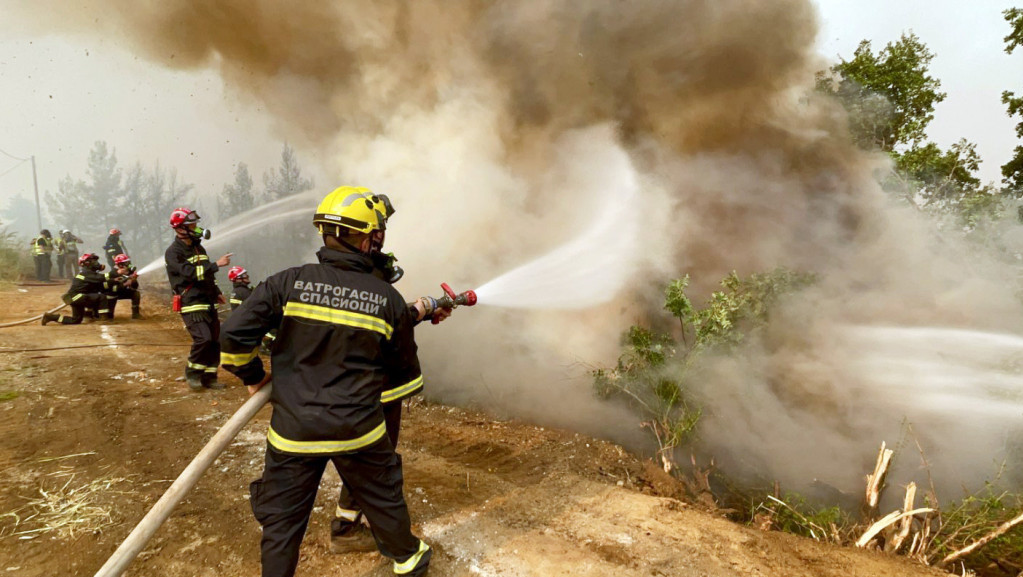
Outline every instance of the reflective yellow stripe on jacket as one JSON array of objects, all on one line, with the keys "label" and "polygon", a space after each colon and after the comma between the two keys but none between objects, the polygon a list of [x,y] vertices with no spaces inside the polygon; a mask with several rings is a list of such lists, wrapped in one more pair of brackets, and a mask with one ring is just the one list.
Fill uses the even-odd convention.
[{"label": "reflective yellow stripe on jacket", "polygon": [[421,389],[424,383],[423,376],[420,376],[406,384],[384,391],[381,396],[381,403],[387,403],[404,398]]},{"label": "reflective yellow stripe on jacket", "polygon": [[180,313],[186,313],[203,311],[210,310],[214,306],[207,304],[196,304],[182,307]]},{"label": "reflective yellow stripe on jacket", "polygon": [[383,438],[386,433],[386,426],[383,422],[369,432],[355,439],[345,440],[297,441],[287,439],[278,434],[272,427],[268,428],[267,440],[272,446],[287,453],[311,454],[320,454],[327,455],[348,452],[369,446]]},{"label": "reflective yellow stripe on jacket", "polygon": [[327,307],[295,302],[287,302],[284,308],[284,316],[297,317],[370,330],[382,334],[385,338],[390,339],[394,330],[392,326],[380,318],[360,313],[339,310]]},{"label": "reflective yellow stripe on jacket", "polygon": [[206,267],[197,263],[210,261],[208,255],[202,254],[197,254],[187,259],[187,262],[195,264],[196,274],[197,280],[204,280]]}]

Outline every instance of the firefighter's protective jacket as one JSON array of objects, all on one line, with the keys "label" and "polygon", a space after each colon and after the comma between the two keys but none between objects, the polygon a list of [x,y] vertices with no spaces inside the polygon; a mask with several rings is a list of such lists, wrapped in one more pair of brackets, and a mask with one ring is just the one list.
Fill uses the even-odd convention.
[{"label": "firefighter's protective jacket", "polygon": [[116,276],[109,273],[103,273],[96,271],[83,269],[73,278],[69,289],[65,296],[64,300],[70,304],[76,302],[81,299],[84,295],[92,293],[102,293],[107,291],[116,285]]},{"label": "firefighter's protective jacket", "polygon": [[252,294],[252,288],[246,283],[235,282],[233,285],[233,289],[229,299],[230,305],[232,310],[237,308]]},{"label": "firefighter's protective jacket", "polygon": [[216,262],[211,261],[199,240],[193,240],[191,245],[187,245],[181,238],[176,238],[165,253],[165,262],[169,282],[174,293],[181,295],[182,313],[187,313],[213,310],[221,293],[215,281],[214,274],[219,268]]},{"label": "firefighter's protective jacket", "polygon": [[128,254],[119,235],[111,234],[108,237],[104,246],[105,251],[112,257],[121,254]]},{"label": "firefighter's protective jacket", "polygon": [[273,390],[271,399],[274,409],[268,434],[268,443],[283,453],[303,455],[328,455],[351,451],[373,444],[386,434],[381,402],[396,402],[421,391],[423,384],[413,332],[413,319],[402,297],[395,288],[372,274],[372,262],[364,255],[323,248],[317,253],[321,264],[309,264],[279,272],[257,286],[250,297],[228,319],[221,331],[221,364],[248,385],[259,383],[266,374],[257,352],[264,333],[278,329],[271,355]]},{"label": "firefighter's protective jacket", "polygon": [[137,275],[133,277],[137,272],[137,268],[134,265],[126,267],[118,267],[109,275],[111,279],[109,292],[113,294],[127,290],[138,290],[139,286]]}]

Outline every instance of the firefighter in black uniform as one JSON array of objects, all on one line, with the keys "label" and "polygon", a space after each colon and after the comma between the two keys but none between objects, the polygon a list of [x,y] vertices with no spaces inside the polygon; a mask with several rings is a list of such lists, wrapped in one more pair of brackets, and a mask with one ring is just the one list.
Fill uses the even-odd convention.
[{"label": "firefighter in black uniform", "polygon": [[414,318],[398,291],[375,275],[370,255],[383,247],[384,215],[378,212],[366,188],[341,187],[324,198],[312,220],[323,236],[324,246],[317,254],[319,262],[289,269],[268,277],[224,324],[221,360],[226,369],[240,377],[252,394],[270,380],[257,353],[260,340],[270,329],[279,329],[271,357],[274,386],[271,397],[272,409],[263,477],[250,485],[252,511],[262,526],[262,577],[289,577],[295,574],[301,544],[325,466],[331,460],[371,524],[379,551],[393,560],[395,575],[424,576],[432,553],[430,547],[411,533],[411,523],[402,492],[402,464],[387,434],[381,395],[390,390],[417,390],[423,386],[413,331]]},{"label": "firefighter in black uniform", "polygon": [[[332,553],[342,553],[371,551],[375,549],[375,543],[371,531],[362,523],[363,517],[361,509],[346,486],[342,483],[338,501],[330,529],[331,534],[330,549]],[[403,401],[417,394],[422,390],[421,386],[384,391],[381,396],[388,435],[393,446],[397,448],[400,430]],[[403,277],[404,271],[396,264],[396,260],[392,253],[374,252],[371,256],[374,265],[373,274],[393,285]],[[431,297],[423,297],[408,305],[417,325],[421,320],[430,319],[438,323],[451,315],[451,310],[438,307],[435,299]],[[386,194],[372,195],[377,211],[383,214],[385,223],[396,212]]]},{"label": "firefighter in black uniform", "polygon": [[127,254],[127,251],[121,238],[121,231],[115,227],[109,230],[109,235],[104,245],[109,266],[111,271],[113,271],[115,266],[114,258],[120,254]]},{"label": "firefighter in black uniform", "polygon": [[141,298],[137,276],[137,270],[127,255],[121,254],[114,257],[115,267],[113,272],[118,280],[111,288],[108,294],[112,297],[109,305],[111,318],[113,318],[117,300],[130,300],[132,305],[132,319],[140,319],[140,304]]},{"label": "firefighter in black uniform", "polygon": [[175,309],[181,313],[186,327],[193,340],[185,371],[186,382],[192,391],[199,391],[204,388],[219,389],[225,388],[216,378],[220,354],[220,325],[216,309],[216,304],[224,304],[226,300],[215,282],[214,273],[221,268],[229,265],[231,254],[227,254],[212,263],[201,243],[202,238],[209,238],[209,231],[198,226],[199,216],[196,212],[187,208],[177,208],[170,215],[170,224],[177,236],[165,253],[165,262],[170,284],[175,296]]},{"label": "firefighter in black uniform", "polygon": [[232,310],[237,308],[251,295],[252,289],[247,270],[240,266],[233,266],[228,273],[228,278],[232,283],[232,292],[230,296],[229,301]]},{"label": "firefighter in black uniform", "polygon": [[95,310],[101,317],[110,318],[109,298],[107,292],[117,280],[109,273],[105,274],[101,272],[104,268],[97,255],[90,253],[84,253],[79,260],[80,272],[73,278],[69,291],[61,298],[72,307],[72,316],[45,313],[41,319],[43,326],[53,321],[68,325],[81,323],[88,309]]}]

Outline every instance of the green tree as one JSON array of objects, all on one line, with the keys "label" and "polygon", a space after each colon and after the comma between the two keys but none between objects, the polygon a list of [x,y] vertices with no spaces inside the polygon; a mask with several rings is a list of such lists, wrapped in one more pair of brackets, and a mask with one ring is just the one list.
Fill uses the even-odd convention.
[{"label": "green tree", "polygon": [[82,208],[91,212],[92,220],[95,224],[103,229],[108,229],[117,226],[124,226],[113,221],[123,201],[122,194],[123,190],[121,186],[122,172],[118,165],[116,150],[108,149],[107,142],[97,141],[90,152],[87,173],[91,181],[87,184],[91,205]]},{"label": "green tree", "polygon": [[164,170],[158,162],[151,171],[146,171],[139,162],[125,174],[124,201],[122,209],[119,213],[119,219],[125,223],[124,230],[125,240],[136,266],[143,266],[163,253],[167,237],[167,219],[171,211],[180,204],[183,198],[194,188],[192,184],[179,182],[176,169]]},{"label": "green tree", "polygon": [[849,113],[850,130],[855,141],[864,149],[879,149],[889,153],[924,140],[926,127],[933,118],[934,106],[945,99],[946,94],[939,91],[941,82],[929,74],[928,69],[934,55],[914,33],[902,35],[898,42],[890,43],[876,55],[872,50],[870,41],[865,40],[860,43],[851,60],[845,60],[831,67],[829,72],[817,73],[817,85],[818,89],[837,98]]},{"label": "green tree", "polygon": [[981,162],[974,143],[961,139],[947,150],[926,139],[926,129],[932,119],[935,105],[944,100],[946,94],[939,91],[941,82],[929,74],[929,66],[935,56],[917,36],[911,33],[874,54],[869,41],[862,41],[851,60],[844,60],[816,76],[819,90],[836,98],[847,111],[851,136],[862,149],[885,151],[893,159],[894,171],[884,179],[885,186],[904,195],[908,201],[933,211],[961,213],[969,203],[970,218],[976,220],[982,207],[994,208],[988,193],[981,195],[980,179],[976,176]]},{"label": "green tree", "polygon": [[[92,200],[89,194],[89,190],[84,181],[73,179],[69,174],[58,182],[57,192],[53,194],[46,192],[44,196],[49,212],[52,216],[57,229],[70,228],[80,236],[88,236],[98,234],[99,227],[92,226],[87,215],[90,211],[92,204]],[[97,237],[93,236],[89,241],[95,241]]]},{"label": "green tree", "polygon": [[912,181],[913,187],[923,199],[924,205],[943,209],[952,208],[965,195],[977,190],[980,186],[980,179],[976,176],[981,160],[976,150],[976,144],[961,139],[946,151],[942,150],[937,144],[929,143],[917,145],[894,159],[898,170]]},{"label": "green tree", "polygon": [[263,178],[265,191],[264,196],[267,201],[273,201],[284,198],[312,189],[314,185],[312,180],[303,177],[293,149],[286,143],[284,143],[281,158],[281,163],[277,170],[265,173]]},{"label": "green tree", "polygon": [[[1009,193],[1018,198],[1023,197],[1023,146],[1017,146],[1014,151],[1014,156],[1005,164],[1001,168],[1003,182]],[[1005,53],[1012,54],[1015,49],[1023,44],[1023,8],[1012,8],[1003,12],[1005,19],[1010,25],[1012,29],[1011,33],[1004,38],[1006,44]],[[1008,116],[1013,117],[1018,116],[1023,117],[1023,96],[1016,96],[1014,92],[1004,91],[1002,95],[1002,102],[1007,106]],[[1023,139],[1023,120],[1016,125],[1016,137]]]},{"label": "green tree", "polygon": [[[19,193],[9,199],[7,206],[0,213],[10,224],[6,226],[10,233],[17,234],[28,237],[34,236],[38,233],[37,226],[37,216],[35,203]],[[47,226],[47,220],[44,219],[43,223],[44,227]]]},{"label": "green tree", "polygon": [[122,172],[117,163],[116,151],[109,149],[106,142],[97,141],[89,153],[87,173],[88,180],[75,180],[69,175],[58,183],[58,192],[54,195],[47,193],[45,197],[50,213],[54,218],[57,228],[71,228],[83,235],[91,237],[90,242],[96,240],[101,245],[109,228],[123,225],[115,222],[123,204]]},{"label": "green tree", "polygon": [[246,163],[239,163],[235,173],[235,180],[233,184],[225,184],[218,200],[218,218],[223,221],[235,215],[251,210],[255,204],[255,198],[253,192],[253,182]]}]

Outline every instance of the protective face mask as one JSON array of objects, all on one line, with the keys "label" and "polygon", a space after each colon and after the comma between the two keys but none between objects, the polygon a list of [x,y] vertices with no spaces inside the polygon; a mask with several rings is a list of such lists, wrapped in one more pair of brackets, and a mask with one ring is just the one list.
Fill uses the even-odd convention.
[{"label": "protective face mask", "polygon": [[200,238],[208,240],[211,236],[211,230],[196,226],[195,229],[189,232],[196,238]]}]

